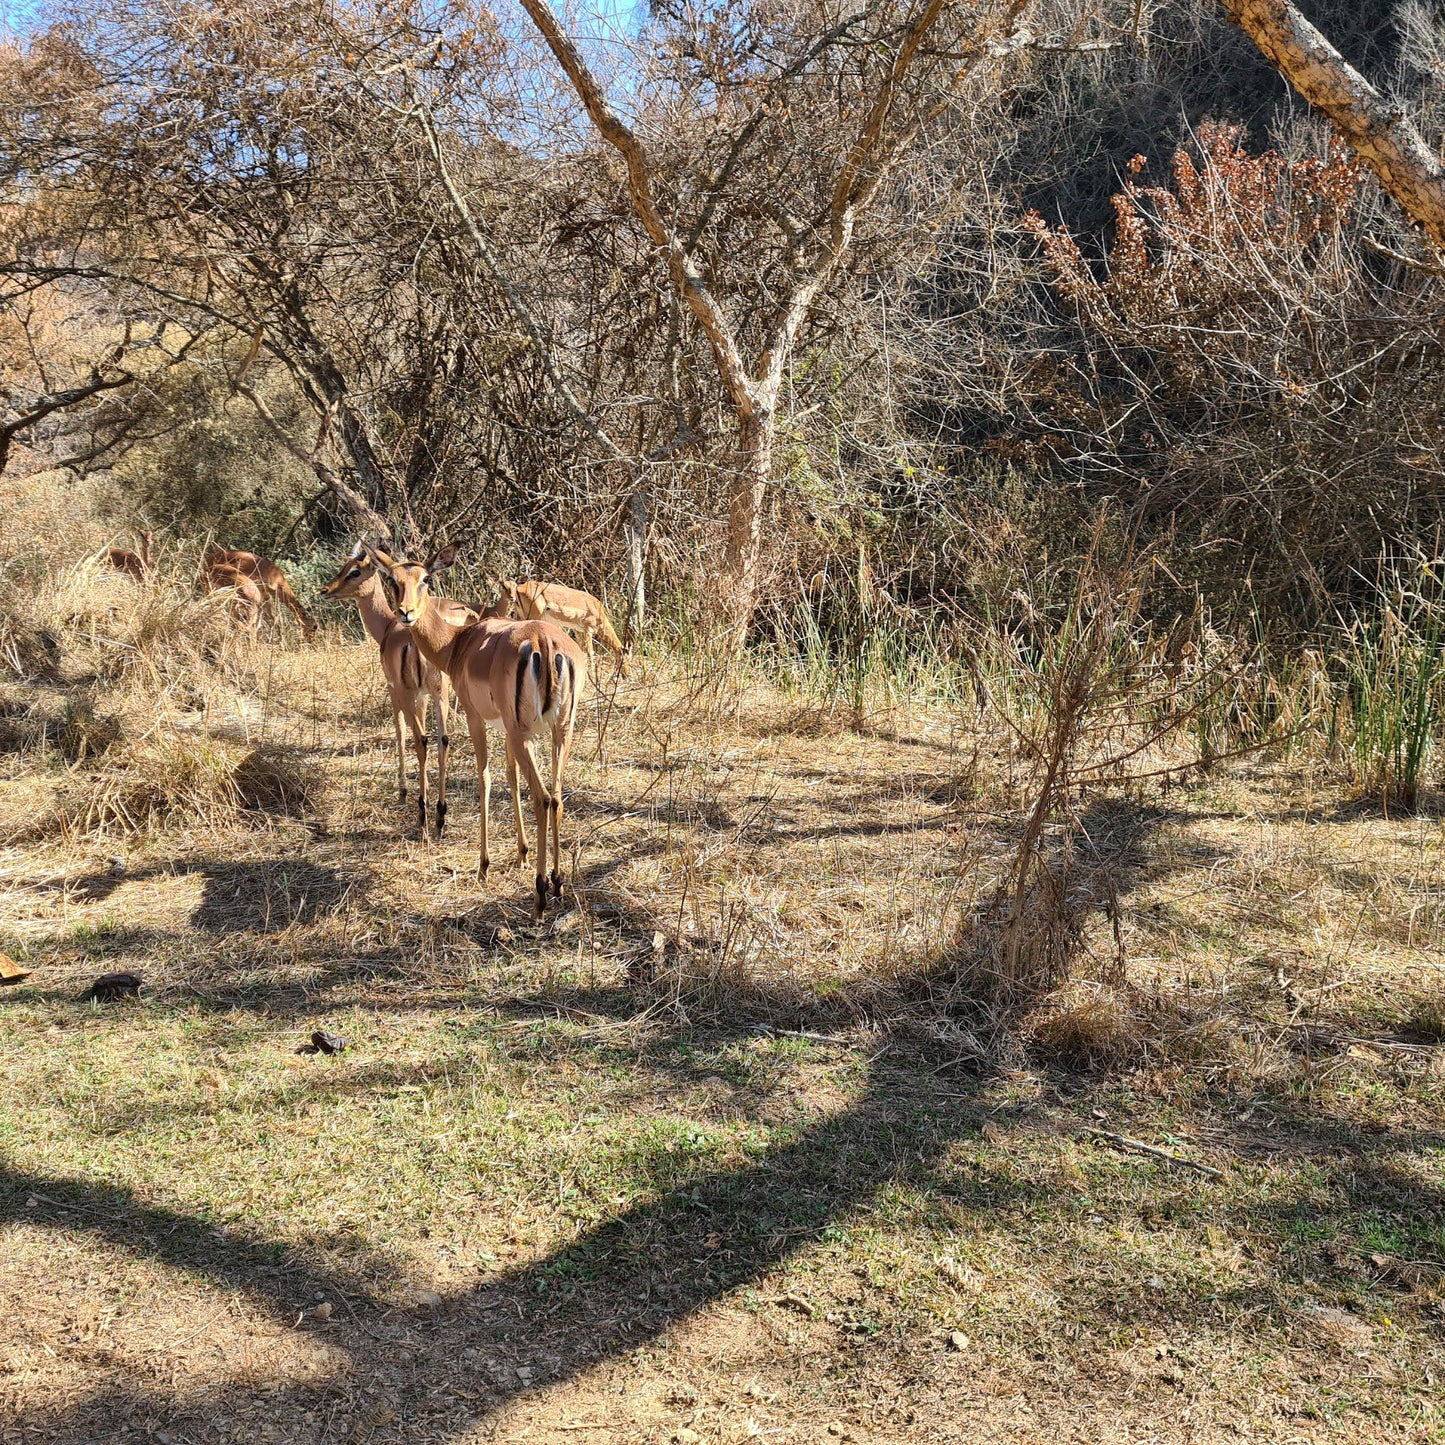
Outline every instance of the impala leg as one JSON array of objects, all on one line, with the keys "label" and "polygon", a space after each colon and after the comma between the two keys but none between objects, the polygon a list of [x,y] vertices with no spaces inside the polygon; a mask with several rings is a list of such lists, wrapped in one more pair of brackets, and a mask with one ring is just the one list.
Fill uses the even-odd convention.
[{"label": "impala leg", "polygon": [[523,819],[520,797],[520,785],[516,753],[509,735],[505,745],[505,765],[513,809],[518,848],[518,864],[525,869],[528,857],[528,848]]},{"label": "impala leg", "polygon": [[397,766],[399,799],[404,804],[407,796],[406,765],[406,757],[403,730],[403,708],[394,697],[392,702]]},{"label": "impala leg", "polygon": [[425,839],[427,827],[427,763],[428,741],[425,720],[426,694],[418,694],[413,700],[408,720],[412,733],[418,768],[418,822],[420,838]]},{"label": "impala leg", "polygon": [[488,843],[490,794],[491,786],[488,759],[488,742],[485,723],[481,719],[467,716],[468,728],[477,760],[479,803],[479,843],[478,882],[484,882],[490,866]]},{"label": "impala leg", "polygon": [[540,776],[530,740],[514,747],[514,753],[525,775],[533,803],[536,828],[538,853],[535,878],[538,918],[544,913],[548,890],[547,870],[548,838],[552,799]]},{"label": "impala leg", "polygon": [[553,763],[550,807],[553,837],[551,884],[553,893],[560,898],[564,889],[560,869],[560,825],[564,809],[563,800],[563,780],[573,738],[573,730],[570,720],[566,725],[554,726],[552,731]]},{"label": "impala leg", "polygon": [[450,696],[448,678],[443,674],[434,698],[438,737],[438,768],[436,818],[436,835],[439,840],[444,832],[447,809],[446,792],[450,739],[447,731]]}]

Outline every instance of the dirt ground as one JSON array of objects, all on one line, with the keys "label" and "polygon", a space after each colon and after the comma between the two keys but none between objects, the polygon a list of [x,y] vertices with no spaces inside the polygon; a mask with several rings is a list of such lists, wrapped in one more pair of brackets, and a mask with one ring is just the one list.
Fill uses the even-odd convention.
[{"label": "dirt ground", "polygon": [[[1043,1007],[1014,1050],[992,1055],[928,994],[1020,817],[1006,762],[984,759],[950,707],[889,711],[858,734],[818,707],[759,684],[734,706],[702,700],[656,661],[588,709],[569,792],[572,894],[539,925],[512,856],[505,787],[494,789],[492,878],[475,884],[475,774],[464,744],[455,754],[448,839],[422,843],[395,791],[389,724],[374,702],[369,649],[332,639],[314,653],[276,653],[247,701],[176,704],[172,736],[228,735],[284,752],[315,785],[306,808],[242,811],[201,825],[33,836],[0,852],[0,943],[35,972],[0,1000],[0,1441],[642,1442],[1445,1440],[1445,1185],[1441,1149],[1441,820],[1356,806],[1287,759],[1257,758],[1147,801],[1098,798],[1082,814],[1080,864],[1114,880],[1083,931],[1078,981]],[[86,766],[32,751],[11,760],[0,795],[12,819],[73,787]],[[125,967],[145,977],[137,1002],[76,1002],[96,974]],[[294,1052],[319,1027],[346,1038],[335,1057]],[[1127,986],[1091,982],[1123,957]]]}]

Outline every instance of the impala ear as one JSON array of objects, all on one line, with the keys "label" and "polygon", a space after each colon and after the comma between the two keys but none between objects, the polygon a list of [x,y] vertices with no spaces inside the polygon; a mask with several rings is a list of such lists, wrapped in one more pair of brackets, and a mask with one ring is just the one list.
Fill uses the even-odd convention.
[{"label": "impala ear", "polygon": [[454,544],[448,544],[436,552],[425,564],[425,569],[429,574],[436,575],[450,567],[455,559],[457,550]]}]

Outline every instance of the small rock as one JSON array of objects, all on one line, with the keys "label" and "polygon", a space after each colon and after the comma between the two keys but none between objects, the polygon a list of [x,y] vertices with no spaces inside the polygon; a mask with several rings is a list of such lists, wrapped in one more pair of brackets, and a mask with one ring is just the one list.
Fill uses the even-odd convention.
[{"label": "small rock", "polygon": [[434,1291],[425,1290],[418,1293],[417,1302],[419,1307],[435,1311],[441,1309],[444,1302],[442,1296]]},{"label": "small rock", "polygon": [[675,1445],[698,1445],[702,1437],[697,1431],[685,1426],[677,1429],[673,1434],[671,1438]]},{"label": "small rock", "polygon": [[121,971],[103,975],[94,980],[91,986],[80,997],[79,1001],[115,1002],[127,997],[137,997],[142,985],[142,978],[133,972]]},{"label": "small rock", "polygon": [[961,1331],[955,1330],[949,1333],[948,1342],[950,1350],[962,1353],[967,1350],[971,1342],[968,1336]]},{"label": "small rock", "polygon": [[315,1050],[327,1055],[331,1055],[345,1050],[347,1044],[340,1036],[317,1030],[311,1036],[311,1043]]},{"label": "small rock", "polygon": [[311,1315],[313,1319],[324,1322],[330,1319],[332,1314],[332,1305],[328,1302],[324,1301],[314,1306],[311,1311]]},{"label": "small rock", "polygon": [[523,1366],[517,1366],[515,1372],[518,1380],[521,1385],[525,1387],[529,1386],[533,1383],[536,1373],[532,1368]]}]

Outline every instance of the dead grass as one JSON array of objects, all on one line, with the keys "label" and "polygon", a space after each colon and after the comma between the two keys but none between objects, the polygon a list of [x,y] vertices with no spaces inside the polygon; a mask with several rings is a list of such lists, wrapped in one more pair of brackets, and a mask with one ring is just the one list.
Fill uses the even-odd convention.
[{"label": "dead grass", "polygon": [[[507,859],[510,812],[494,792],[497,861],[485,891],[474,884],[475,785],[464,745],[456,750],[448,840],[419,844],[393,794],[391,742],[368,647],[333,634],[313,649],[190,647],[124,595],[64,629],[55,678],[0,774],[0,802],[19,831],[0,851],[0,944],[35,972],[0,998],[0,1430],[25,1440],[638,1441],[1422,1440],[1442,1437],[1445,1199],[1439,1152],[1438,901],[1445,893],[1439,820],[1353,811],[1326,775],[1250,762],[1183,789],[1087,800],[1070,843],[1075,925],[1069,979],[1013,1021],[1013,1048],[994,1048],[951,973],[1018,842],[1021,773],[1008,743],[966,708],[897,708],[866,732],[794,727],[799,701],[760,685],[698,706],[700,679],[657,658],[588,707],[563,832],[575,844],[570,905],[533,925],[526,880]],[[99,971],[141,971],[142,999],[108,1009],[74,1000]],[[1098,1127],[1223,1170],[1219,1180],[1108,1144]],[[349,1041],[332,1060],[293,1052],[319,1026]]]}]

